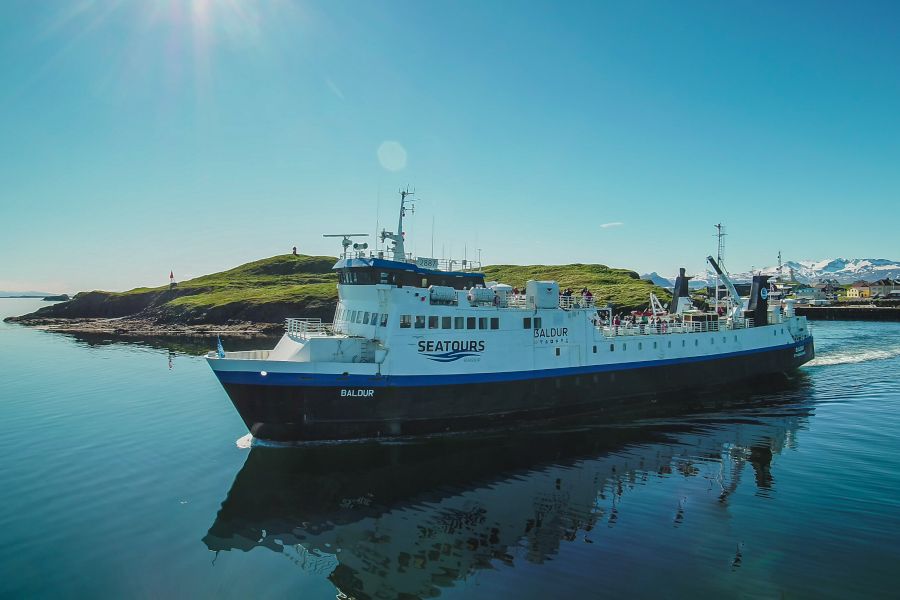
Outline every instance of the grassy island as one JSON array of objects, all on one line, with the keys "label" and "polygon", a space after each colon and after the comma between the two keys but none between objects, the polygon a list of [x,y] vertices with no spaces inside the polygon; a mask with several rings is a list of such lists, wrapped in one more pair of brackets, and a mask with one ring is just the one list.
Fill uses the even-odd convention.
[{"label": "grassy island", "polygon": [[[10,320],[36,325],[56,323],[60,320],[117,319],[122,327],[130,319],[136,319],[145,324],[197,326],[248,323],[271,325],[262,329],[275,329],[288,316],[316,317],[331,321],[337,297],[337,278],[332,268],[337,259],[333,257],[286,254],[258,260],[224,271],[181,282],[174,286],[144,287],[122,292],[91,291],[78,293],[71,299]],[[619,310],[631,310],[647,306],[649,293],[654,290],[665,302],[669,297],[668,293],[630,271],[597,264],[572,264],[568,265],[494,265],[483,269],[487,281],[500,281],[521,288],[528,279],[556,279],[562,289],[569,287],[576,291],[589,287],[600,306],[612,301]]]}]

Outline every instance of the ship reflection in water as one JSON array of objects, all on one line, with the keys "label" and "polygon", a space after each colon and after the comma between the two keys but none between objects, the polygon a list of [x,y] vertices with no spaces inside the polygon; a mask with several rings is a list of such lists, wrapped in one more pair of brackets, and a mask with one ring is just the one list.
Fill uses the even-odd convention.
[{"label": "ship reflection in water", "polygon": [[[285,555],[301,568],[326,576],[344,595],[354,598],[432,597],[485,569],[530,565],[539,568],[559,554],[567,543],[602,543],[616,524],[628,517],[629,497],[654,488],[654,483],[682,479],[705,491],[704,501],[709,512],[728,518],[730,496],[740,487],[753,486],[753,495],[773,494],[772,459],[788,447],[813,413],[802,375],[774,394],[745,395],[754,406],[689,417],[618,426],[594,426],[580,422],[578,426],[392,443],[356,443],[285,448],[253,447],[204,541],[211,551],[248,550],[260,546]],[[681,496],[666,506],[666,528],[680,527],[698,501]],[[739,569],[742,558],[741,542],[729,543],[726,564]],[[640,555],[640,548],[612,548],[602,558],[607,564],[616,553]],[[642,528],[663,527],[641,514]],[[640,545],[641,535],[634,534],[630,546]]]}]

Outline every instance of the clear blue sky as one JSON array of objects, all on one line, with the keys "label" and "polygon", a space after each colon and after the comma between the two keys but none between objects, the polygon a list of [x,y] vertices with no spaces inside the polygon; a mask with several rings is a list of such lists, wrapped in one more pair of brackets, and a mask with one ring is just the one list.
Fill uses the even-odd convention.
[{"label": "clear blue sky", "polygon": [[79,0],[51,2],[5,0],[0,10],[0,289],[42,288],[65,291],[165,283],[171,268],[180,280],[298,247],[302,253],[336,254],[339,248],[320,234],[357,230],[375,232],[376,218],[393,226],[399,185],[415,185],[422,199],[406,230],[414,250],[430,255],[433,216],[437,255],[482,252],[485,262],[597,262],[645,271],[703,270],[704,255],[714,251],[713,224],[722,220],[729,228],[727,263],[734,272],[773,263],[779,247],[787,260],[838,256],[900,258],[900,10],[898,2],[410,2],[275,0]]}]

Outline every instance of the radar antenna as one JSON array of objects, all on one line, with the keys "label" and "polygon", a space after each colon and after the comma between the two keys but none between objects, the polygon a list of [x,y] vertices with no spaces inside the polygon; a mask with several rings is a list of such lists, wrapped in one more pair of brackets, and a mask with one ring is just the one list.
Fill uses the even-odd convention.
[{"label": "radar antenna", "polygon": [[404,241],[403,219],[406,215],[407,206],[409,206],[410,212],[414,215],[416,198],[414,198],[415,190],[410,191],[408,185],[405,190],[399,190],[401,201],[397,231],[396,233],[382,229],[380,237],[382,243],[386,240],[390,240],[393,244],[392,250],[393,254],[393,260],[402,262],[406,260]]},{"label": "radar antenna", "polygon": [[328,238],[341,237],[343,250],[342,257],[346,260],[351,245],[354,251],[361,252],[369,248],[367,243],[353,243],[350,238],[355,237],[368,237],[369,234],[365,233],[343,233],[341,234],[323,234],[323,237]]}]

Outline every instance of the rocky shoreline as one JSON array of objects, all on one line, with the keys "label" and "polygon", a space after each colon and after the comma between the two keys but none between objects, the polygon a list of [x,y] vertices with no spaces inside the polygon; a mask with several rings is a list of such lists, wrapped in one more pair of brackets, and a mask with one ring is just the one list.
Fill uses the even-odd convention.
[{"label": "rocky shoreline", "polygon": [[194,324],[162,323],[150,319],[134,317],[121,317],[117,318],[58,318],[6,319],[9,321],[41,330],[65,333],[101,333],[125,337],[136,336],[146,336],[163,337],[167,336],[188,337],[208,337],[212,335],[220,335],[232,337],[246,337],[269,336],[283,332],[285,326],[281,323],[262,323],[246,321],[235,321],[223,324]]}]

